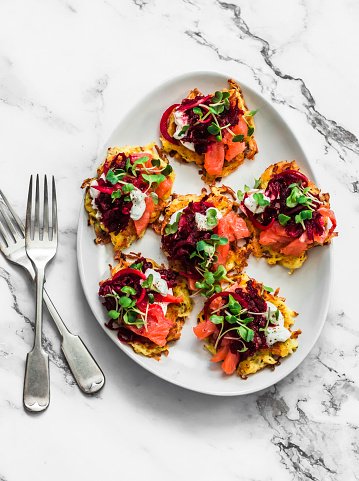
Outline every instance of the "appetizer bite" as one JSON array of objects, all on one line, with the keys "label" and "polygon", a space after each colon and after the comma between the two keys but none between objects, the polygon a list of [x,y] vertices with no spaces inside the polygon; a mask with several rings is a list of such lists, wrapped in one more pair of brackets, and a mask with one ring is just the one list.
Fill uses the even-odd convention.
[{"label": "appetizer bite", "polygon": [[99,295],[108,314],[110,320],[105,324],[107,328],[117,331],[118,339],[132,347],[135,352],[148,357],[160,358],[161,354],[168,354],[168,343],[179,339],[185,319],[191,312],[192,304],[185,282],[176,273],[161,266],[150,259],[139,257],[130,261],[123,255],[118,265],[111,269],[111,277],[100,283]]},{"label": "appetizer bite", "polygon": [[291,162],[284,161],[272,165],[265,170],[252,189],[246,186],[244,191],[237,191],[241,209],[248,219],[254,234],[251,247],[253,254],[257,257],[265,257],[269,264],[279,263],[292,271],[301,267],[307,257],[307,251],[313,247],[330,243],[331,239],[338,235],[335,231],[336,221],[334,213],[330,209],[329,194],[325,194],[301,172],[295,161]]},{"label": "appetizer bite", "polygon": [[212,183],[218,178],[226,176],[235,170],[246,159],[253,159],[258,149],[253,135],[255,127],[253,117],[256,111],[248,110],[242,95],[240,87],[235,81],[229,79],[228,88],[205,96],[197,89],[192,90],[181,103],[172,105],[164,112],[160,123],[161,141],[165,152],[178,159],[187,162],[194,162],[203,169],[203,180],[208,183]]},{"label": "appetizer bite", "polygon": [[157,220],[167,200],[171,193],[174,180],[174,173],[166,158],[160,152],[159,148],[153,143],[143,147],[133,147],[129,146],[109,148],[106,159],[97,171],[97,177],[88,179],[83,182],[82,188],[86,188],[85,201],[85,207],[89,216],[89,222],[94,228],[96,235],[95,243],[107,243],[112,242],[115,252],[116,259],[123,249],[131,245],[134,241],[143,236],[148,225]]},{"label": "appetizer bite", "polygon": [[203,310],[200,314],[194,332],[198,339],[206,341],[205,347],[212,355],[211,361],[215,363],[221,362],[221,368],[225,374],[230,375],[235,373],[244,379],[267,366],[275,367],[281,359],[293,353],[298,345],[297,338],[301,331],[292,332],[290,328],[294,323],[293,319],[297,314],[285,305],[285,299],[278,296],[278,291],[271,293],[272,289],[264,286],[243,273],[238,275],[234,283],[220,292],[213,294],[206,302]]},{"label": "appetizer bite", "polygon": [[245,240],[250,234],[244,219],[236,212],[233,199],[227,193],[232,194],[231,189],[223,186],[219,188],[212,187],[208,194],[204,188],[201,195],[183,195],[175,196],[173,200],[164,211],[164,218],[158,230],[162,237],[162,247],[169,260],[171,268],[180,273],[187,279],[190,289],[207,296],[220,289],[220,281],[226,277],[226,273],[234,268],[241,269],[246,265],[248,254]]}]

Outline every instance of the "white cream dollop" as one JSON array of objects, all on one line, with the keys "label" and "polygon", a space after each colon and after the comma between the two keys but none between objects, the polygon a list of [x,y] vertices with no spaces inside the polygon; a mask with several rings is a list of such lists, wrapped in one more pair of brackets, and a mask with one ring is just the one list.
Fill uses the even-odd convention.
[{"label": "white cream dollop", "polygon": [[268,327],[266,333],[266,341],[269,346],[273,345],[277,342],[284,342],[289,339],[291,334],[289,330],[284,327],[280,326],[276,326],[274,327]]},{"label": "white cream dollop", "polygon": [[[265,332],[266,340],[267,344],[270,346],[278,342],[284,342],[291,337],[291,333],[288,329],[284,327],[284,318],[282,314],[274,304],[267,302],[267,315],[271,324],[277,324],[274,326],[269,326]],[[276,315],[277,309],[279,313],[277,320]]]},{"label": "white cream dollop", "polygon": [[143,192],[136,188],[134,188],[129,194],[132,202],[132,206],[131,208],[130,215],[131,219],[135,220],[139,220],[141,218],[145,211],[146,207],[146,201],[145,203],[146,196]]},{"label": "white cream dollop", "polygon": [[185,113],[181,111],[175,110],[174,113],[174,119],[176,126],[176,130],[174,134],[173,133],[173,137],[181,142],[183,146],[192,151],[195,151],[194,143],[190,142],[184,142],[181,140],[186,134],[186,132],[184,132],[180,135],[181,132],[184,126],[188,125],[188,117]]},{"label": "white cream dollop", "polygon": [[154,270],[154,269],[149,268],[145,270],[145,275],[147,279],[152,273],[153,279],[152,286],[161,294],[165,296],[169,293],[169,289],[166,280],[161,277],[160,273]]},{"label": "white cream dollop", "polygon": [[270,202],[270,198],[269,197],[265,195],[264,190],[257,189],[253,189],[249,194],[244,200],[244,204],[247,208],[249,210],[253,213],[255,214],[259,214],[263,212],[265,210],[266,206],[259,206],[254,197],[254,194],[258,193],[262,193],[263,195],[263,199],[269,202]]},{"label": "white cream dollop", "polygon": [[181,142],[183,146],[192,151],[195,152],[195,147],[193,142],[189,142],[179,141]]},{"label": "white cream dollop", "polygon": [[175,110],[173,116],[174,114],[174,119],[176,126],[176,130],[173,136],[175,139],[179,140],[187,134],[184,132],[180,134],[184,126],[188,125],[188,118],[186,114],[182,111]]},{"label": "white cream dollop", "polygon": [[195,220],[198,230],[202,231],[205,230],[211,230],[216,226],[209,226],[207,222],[207,215],[208,210],[215,210],[217,219],[218,220],[223,217],[219,210],[213,207],[211,207],[207,209],[206,214],[196,213],[195,214]]}]

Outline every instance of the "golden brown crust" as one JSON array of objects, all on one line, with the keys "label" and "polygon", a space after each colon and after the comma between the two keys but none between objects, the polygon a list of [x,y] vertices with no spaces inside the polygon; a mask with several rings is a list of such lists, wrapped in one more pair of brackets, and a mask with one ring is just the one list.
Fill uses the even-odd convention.
[{"label": "golden brown crust", "polygon": [[[235,373],[245,380],[250,374],[253,374],[264,368],[269,366],[273,368],[280,363],[281,359],[291,354],[297,349],[298,345],[297,339],[301,332],[300,330],[291,331],[291,336],[286,342],[278,342],[264,349],[259,350],[251,356],[240,362]],[[263,290],[263,284],[251,279],[258,292],[261,292],[264,300],[270,302],[276,306],[283,316],[284,320],[284,327],[290,330],[291,327],[294,323],[294,319],[298,314],[294,311],[290,310],[285,303],[285,298],[278,296],[279,289],[272,293]],[[250,279],[246,273],[241,273],[231,278],[234,282],[238,283],[240,287],[244,288]],[[208,338],[205,347],[211,354],[215,354],[214,344],[211,338]],[[198,323],[204,322],[203,309],[198,317]]]},{"label": "golden brown crust", "polygon": [[[177,297],[182,297],[184,301],[180,304],[168,304],[166,318],[172,320],[174,324],[167,337],[167,341],[165,346],[158,346],[153,342],[144,338],[140,340],[132,341],[128,343],[136,353],[159,360],[162,354],[168,356],[169,350],[169,343],[176,341],[181,337],[181,331],[185,321],[191,312],[193,303],[185,282],[183,278],[179,277],[177,285],[173,289],[173,295]],[[127,267],[137,259],[140,255],[132,255],[126,256],[123,254],[119,256],[119,262],[115,267],[111,268],[111,277],[113,277],[115,273]],[[154,260],[147,258],[147,261],[151,261],[155,268],[164,268],[165,266],[157,264]]]},{"label": "golden brown crust", "polygon": [[[253,135],[246,138],[247,147],[243,153],[237,155],[233,160],[229,161],[225,160],[223,170],[220,177],[209,175],[204,169],[202,177],[205,183],[210,185],[222,177],[227,176],[238,168],[243,163],[245,159],[253,159],[258,150],[257,144]],[[190,150],[181,144],[174,144],[165,139],[161,135],[161,140],[164,150],[170,155],[178,160],[190,163],[194,163],[202,168],[205,158],[204,154],[199,154]],[[223,91],[229,91],[232,99],[236,101],[239,108],[244,111],[248,111],[248,109],[243,96],[241,88],[234,80],[230,79],[228,81],[228,89],[223,89]],[[173,113],[171,115],[168,124],[168,132],[172,137],[176,129]],[[187,98],[194,98],[198,95],[203,95],[196,87],[188,94]],[[247,122],[249,126],[254,128],[255,126],[253,117],[247,117]]]},{"label": "golden brown crust", "polygon": [[[86,189],[84,202],[85,208],[88,213],[89,224],[93,226],[96,235],[95,244],[106,244],[111,242],[113,244],[115,259],[118,259],[122,251],[146,233],[146,228],[138,235],[136,231],[134,222],[131,218],[125,229],[118,233],[110,232],[97,216],[97,211],[92,204],[92,198],[90,192],[90,183],[103,174],[105,165],[109,168],[119,152],[121,152],[127,155],[140,152],[155,152],[161,158],[167,161],[163,152],[154,142],[145,146],[134,146],[112,147],[108,149],[107,155],[105,161],[101,164],[97,170],[97,177],[85,179],[81,187]],[[150,218],[149,225],[158,219],[171,193],[170,191],[164,198],[159,200],[152,213]],[[173,171],[169,175],[170,180],[174,181],[175,175]]]},{"label": "golden brown crust", "polygon": [[[299,256],[286,255],[274,250],[269,246],[265,246],[259,243],[260,230],[254,226],[253,226],[249,220],[248,225],[253,235],[250,244],[251,251],[255,257],[261,258],[265,258],[268,264],[273,265],[278,263],[292,271],[301,267],[307,258],[307,254],[308,250],[321,244],[315,242],[309,245],[307,250]],[[265,189],[273,176],[286,170],[294,170],[301,171],[296,161],[282,161],[271,165],[264,171],[260,178],[259,189]],[[310,180],[309,181],[310,191],[318,196],[324,207],[330,209],[330,195],[327,193],[321,193],[320,189]],[[332,238],[338,234],[333,232],[325,239],[323,244],[329,244]]]}]

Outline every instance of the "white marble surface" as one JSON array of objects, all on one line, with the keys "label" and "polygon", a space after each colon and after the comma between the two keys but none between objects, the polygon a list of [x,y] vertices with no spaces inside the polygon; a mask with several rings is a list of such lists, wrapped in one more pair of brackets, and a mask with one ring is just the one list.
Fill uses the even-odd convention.
[{"label": "white marble surface", "polygon": [[[29,173],[40,171],[57,175],[61,240],[57,258],[48,275],[48,288],[68,325],[82,336],[98,360],[108,380],[101,394],[90,398],[80,394],[59,351],[59,340],[50,322],[45,323],[46,346],[51,358],[51,406],[43,415],[33,416],[24,412],[22,405],[22,384],[25,356],[32,342],[33,299],[23,275],[0,257],[0,481],[99,479],[151,480],[217,479],[249,481],[314,480],[359,480],[359,347],[357,271],[358,252],[359,169],[357,59],[359,3],[349,0],[244,1],[186,0],[111,0],[87,2],[83,0],[3,0],[0,4],[0,131],[1,187],[21,214],[24,210]],[[269,390],[241,398],[215,398],[188,392],[157,379],[122,354],[96,324],[83,297],[76,266],[76,226],[82,194],[78,185],[93,171],[96,155],[113,128],[137,97],[171,75],[196,69],[225,70],[258,90],[278,107],[298,136],[319,171],[321,183],[332,195],[332,203],[339,221],[340,236],[335,242],[335,270],[333,292],[328,318],[320,340],[306,361],[290,376]]]}]

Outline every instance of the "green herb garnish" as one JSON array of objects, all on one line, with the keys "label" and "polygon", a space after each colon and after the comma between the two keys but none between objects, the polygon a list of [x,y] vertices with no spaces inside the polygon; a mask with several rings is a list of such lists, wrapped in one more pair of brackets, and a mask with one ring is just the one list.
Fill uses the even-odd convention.
[{"label": "green herb garnish", "polygon": [[244,116],[249,117],[254,117],[254,116],[258,111],[260,109],[255,109],[257,110],[252,110],[245,112]]},{"label": "green herb garnish", "polygon": [[113,185],[117,184],[126,174],[126,172],[121,169],[117,169],[115,170],[109,169],[106,176],[106,180],[107,180]]},{"label": "green herb garnish", "polygon": [[135,263],[130,266],[133,269],[137,270],[142,271],[143,266],[143,262],[138,262],[140,263]]},{"label": "green herb garnish", "polygon": [[244,140],[244,135],[240,134],[236,135],[235,134],[232,138],[232,142],[243,142]]},{"label": "green herb garnish", "polygon": [[190,125],[184,125],[181,130],[178,134],[179,137],[184,136],[190,127]]},{"label": "green herb garnish", "polygon": [[298,213],[295,217],[295,222],[301,224],[304,230],[305,230],[305,226],[304,221],[307,220],[312,219],[312,210],[304,210]]},{"label": "green herb garnish", "polygon": [[259,192],[257,192],[253,194],[253,197],[258,206],[266,206],[270,204],[270,201],[264,198],[264,197],[263,193]]},{"label": "green herb garnish", "polygon": [[149,184],[150,187],[153,183],[158,184],[164,181],[165,180],[165,176],[162,174],[142,174],[143,179],[147,181]]},{"label": "green herb garnish", "polygon": [[142,287],[149,289],[151,289],[152,285],[153,285],[153,281],[154,277],[153,274],[150,274],[147,278],[146,280],[142,281]]},{"label": "green herb garnish", "polygon": [[217,260],[216,250],[217,246],[228,244],[228,238],[221,237],[216,234],[212,234],[210,239],[203,240],[196,242],[196,250],[190,255],[190,259],[197,258],[198,262],[196,268],[203,280],[196,282],[196,288],[199,289],[200,293],[209,298],[213,293],[221,291],[220,280],[227,279],[226,276],[227,272],[224,266],[220,265],[214,272],[213,267]]},{"label": "green herb garnish", "polygon": [[130,170],[131,170],[133,175],[136,176],[136,167],[139,165],[143,165],[147,163],[149,159],[149,157],[148,156],[144,156],[139,158],[132,164],[130,164]]},{"label": "green herb garnish", "polygon": [[126,294],[132,295],[136,295],[136,290],[130,286],[125,286],[121,288],[121,292],[125,293]]},{"label": "green herb garnish", "polygon": [[172,224],[168,224],[165,229],[165,234],[168,235],[176,233],[178,229],[178,225],[182,212],[178,212],[176,216],[176,219]]},{"label": "green herb garnish", "polygon": [[291,217],[284,214],[280,213],[278,216],[278,220],[281,225],[284,226],[289,222],[291,218],[289,218]]},{"label": "green herb garnish", "polygon": [[270,293],[274,291],[274,289],[268,286],[263,285],[262,288],[262,290],[267,292]]},{"label": "green herb garnish", "polygon": [[217,210],[214,208],[208,208],[206,212],[206,223],[209,228],[212,229],[217,226],[218,222],[217,215]]},{"label": "green herb garnish", "polygon": [[170,166],[172,165],[167,164],[166,166],[161,172],[164,176],[168,176],[171,172],[172,174],[173,168]]},{"label": "green herb garnish", "polygon": [[253,135],[255,129],[253,128],[255,127],[248,126],[248,130],[247,135],[248,137],[252,136],[252,133]]}]

